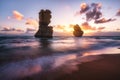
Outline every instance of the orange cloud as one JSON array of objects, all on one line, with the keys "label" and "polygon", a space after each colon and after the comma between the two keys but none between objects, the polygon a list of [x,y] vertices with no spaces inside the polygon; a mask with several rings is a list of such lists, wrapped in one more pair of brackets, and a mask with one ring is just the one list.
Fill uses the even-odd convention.
[{"label": "orange cloud", "polygon": [[96,28],[91,26],[86,22],[82,24],[81,27],[83,30],[96,30]]},{"label": "orange cloud", "polygon": [[53,30],[54,28],[54,31],[59,32],[63,32],[64,31],[64,27],[66,26],[56,25],[58,26],[54,26]]},{"label": "orange cloud", "polygon": [[120,16],[120,9],[118,10],[116,15],[119,16]]},{"label": "orange cloud", "polygon": [[36,27],[38,27],[38,23],[37,20],[31,19],[29,18],[28,20],[27,18],[26,25],[30,25]]},{"label": "orange cloud", "polygon": [[105,29],[105,27],[100,27],[96,30],[102,31],[101,30]]},{"label": "orange cloud", "polygon": [[93,27],[86,22],[82,24],[81,27],[83,30],[83,31],[87,32],[88,31],[101,31],[106,28],[104,27],[98,27],[100,28]]},{"label": "orange cloud", "polygon": [[72,33],[73,31],[73,25],[66,26],[58,25],[53,28],[55,32],[63,32]]},{"label": "orange cloud", "polygon": [[88,9],[89,11],[89,5],[86,3],[81,3],[80,6],[80,10],[81,8],[80,13],[83,13],[87,11]]},{"label": "orange cloud", "polygon": [[[15,10],[13,12],[13,18],[17,20],[22,20],[24,17],[24,15],[23,15],[19,12]],[[10,18],[9,16],[8,18]]]},{"label": "orange cloud", "polygon": [[80,6],[81,9],[85,9],[87,6],[87,4],[85,3],[81,3]]}]

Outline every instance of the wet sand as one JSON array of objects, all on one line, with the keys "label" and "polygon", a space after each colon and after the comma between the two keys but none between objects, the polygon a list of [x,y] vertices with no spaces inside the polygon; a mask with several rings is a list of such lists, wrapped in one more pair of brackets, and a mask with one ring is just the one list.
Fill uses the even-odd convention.
[{"label": "wet sand", "polygon": [[75,71],[74,71],[71,73],[61,73],[60,70],[56,71],[58,70],[51,72],[47,72],[40,76],[39,74],[34,75],[30,77],[27,77],[19,80],[120,80],[120,54],[109,54],[111,55],[107,54],[107,55],[105,54],[103,55],[99,55],[103,58],[90,62],[88,62],[80,64],[77,65],[79,69]]},{"label": "wet sand", "polygon": [[115,54],[113,55],[100,55],[104,58],[98,60],[86,63],[84,63],[77,66],[79,66],[79,70],[75,72],[71,73],[73,74],[68,74],[61,76],[55,80],[120,80],[120,54]]}]

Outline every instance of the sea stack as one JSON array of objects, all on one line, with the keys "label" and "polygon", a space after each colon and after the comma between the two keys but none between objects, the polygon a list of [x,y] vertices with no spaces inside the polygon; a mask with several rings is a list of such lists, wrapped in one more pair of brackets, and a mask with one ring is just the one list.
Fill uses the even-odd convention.
[{"label": "sea stack", "polygon": [[82,37],[82,36],[84,32],[83,32],[78,24],[77,23],[74,27],[73,35],[76,37]]},{"label": "sea stack", "polygon": [[53,27],[52,26],[48,26],[51,21],[50,20],[52,16],[51,15],[51,11],[49,10],[41,10],[39,13],[39,28],[35,35],[35,37],[42,38],[52,38],[53,36],[52,37],[53,31]]}]

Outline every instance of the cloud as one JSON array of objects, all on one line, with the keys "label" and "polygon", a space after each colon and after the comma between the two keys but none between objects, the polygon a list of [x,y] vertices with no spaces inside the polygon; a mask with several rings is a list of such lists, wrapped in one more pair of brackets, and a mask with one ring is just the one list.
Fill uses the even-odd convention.
[{"label": "cloud", "polygon": [[81,3],[80,6],[80,12],[81,14],[87,11],[87,9],[88,11],[90,7],[89,6],[87,3]]},{"label": "cloud", "polygon": [[12,29],[9,27],[2,27],[4,28],[0,31],[10,31]]},{"label": "cloud", "polygon": [[100,3],[92,3],[91,6],[91,10],[86,13],[86,20],[88,21],[94,19],[95,20],[100,18],[101,16],[102,18],[102,12],[100,12],[100,10],[102,6],[102,4]]},{"label": "cloud", "polygon": [[89,5],[86,3],[81,3],[80,6],[80,11],[77,11],[75,14],[75,16],[82,14],[86,12],[90,9]]},{"label": "cloud", "polygon": [[61,32],[72,33],[74,29],[73,30],[74,25],[70,24],[69,26],[59,25],[54,26],[54,28],[53,28],[55,32]]},{"label": "cloud", "polygon": [[[89,5],[86,3],[81,3],[80,6],[80,14],[81,14],[85,13],[86,15],[86,21],[89,21],[93,19],[98,19],[102,16],[102,12],[101,14],[100,10],[102,6],[102,4],[100,3],[93,3],[90,5]],[[78,14],[78,13],[79,12],[75,13]]]},{"label": "cloud", "polygon": [[[24,17],[24,15],[19,12],[15,10],[13,12],[13,18],[17,20],[22,20]],[[8,18],[10,18],[9,16]]]},{"label": "cloud", "polygon": [[25,31],[19,28],[16,28],[15,31],[19,32],[23,32]]},{"label": "cloud", "polygon": [[96,30],[100,31],[106,28],[104,27],[100,27]]},{"label": "cloud", "polygon": [[25,31],[19,28],[15,28],[7,27],[2,27],[4,28],[0,31],[15,31],[19,32],[23,32]]},{"label": "cloud", "polygon": [[108,19],[102,18],[103,19],[95,20],[94,24],[95,23],[104,23],[114,21],[117,19],[111,19],[113,18]]},{"label": "cloud", "polygon": [[30,18],[23,17],[25,16],[16,10],[13,11],[13,16],[8,16],[7,19],[15,19],[19,21],[23,20],[24,19],[26,21],[25,24],[28,25],[35,27],[38,27],[38,21],[34,19]]},{"label": "cloud", "polygon": [[28,27],[26,30],[26,32],[30,32],[37,31],[35,30],[37,29]]},{"label": "cloud", "polygon": [[64,32],[65,26],[59,25],[55,25],[57,26],[53,26],[55,27],[53,28],[55,32]]},{"label": "cloud", "polygon": [[[88,22],[92,20],[94,20],[95,23],[104,23],[112,21],[115,21],[117,19],[111,19],[113,18],[107,19],[106,20],[103,16],[102,20],[101,18],[103,14],[101,11],[102,7],[102,4],[100,3],[95,3],[89,4],[85,3],[81,3],[80,7],[80,11],[79,14],[85,14],[86,16],[86,22]],[[120,10],[119,10],[116,15],[120,16],[118,15],[120,15]],[[77,11],[76,16],[78,13]],[[88,28],[90,28],[89,26]],[[87,29],[87,28],[86,27],[86,29]]]},{"label": "cloud", "polygon": [[101,3],[92,3],[91,6],[97,9],[97,8],[100,9],[101,9],[102,5]]},{"label": "cloud", "polygon": [[119,9],[116,14],[116,16],[120,16],[120,9]]},{"label": "cloud", "polygon": [[115,29],[118,31],[120,31],[120,28]]},{"label": "cloud", "polygon": [[86,22],[82,24],[81,27],[83,30],[96,30],[96,28],[89,25],[90,24]]},{"label": "cloud", "polygon": [[33,27],[38,27],[38,23],[37,20],[32,19],[28,18],[30,19],[27,19],[25,24],[28,25],[35,26]]},{"label": "cloud", "polygon": [[101,27],[95,28],[97,27],[93,27],[88,23],[86,22],[82,24],[81,27],[83,30],[84,32],[84,30],[87,31],[85,30],[94,31],[100,31],[104,29],[105,29],[105,27]]},{"label": "cloud", "polygon": [[95,20],[100,18],[102,15],[103,14],[99,11],[93,10],[94,11],[90,11],[86,13],[86,21],[89,21],[93,19]]}]

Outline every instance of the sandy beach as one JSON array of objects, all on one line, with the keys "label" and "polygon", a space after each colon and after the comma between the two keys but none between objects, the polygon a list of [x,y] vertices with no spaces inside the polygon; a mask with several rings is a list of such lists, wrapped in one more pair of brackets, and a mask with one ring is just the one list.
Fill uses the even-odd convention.
[{"label": "sandy beach", "polygon": [[[28,77],[20,79],[21,80],[120,80],[120,61],[119,63],[120,59],[120,54],[116,54],[112,55],[112,54],[110,55],[99,55],[103,58],[94,61],[80,64],[76,65],[80,68],[76,71],[71,72],[73,73],[62,73],[62,74],[59,72],[54,72],[54,71],[49,73],[49,72],[44,74],[40,76],[37,74],[30,77]],[[57,75],[58,73],[59,75],[59,76]]]},{"label": "sandy beach", "polygon": [[100,55],[104,58],[98,60],[86,63],[84,63],[77,66],[79,66],[79,70],[75,72],[74,72],[71,74],[69,74],[61,76],[55,80],[120,80],[120,61],[119,63],[120,59],[120,55],[118,54],[114,54],[116,55]]}]

